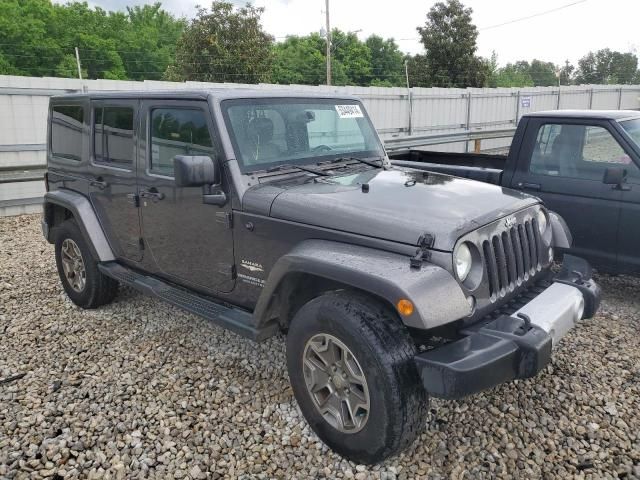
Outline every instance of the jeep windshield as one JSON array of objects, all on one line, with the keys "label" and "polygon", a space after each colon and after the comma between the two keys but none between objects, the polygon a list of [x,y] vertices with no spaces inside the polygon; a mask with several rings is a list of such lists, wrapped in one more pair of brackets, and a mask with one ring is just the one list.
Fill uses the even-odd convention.
[{"label": "jeep windshield", "polygon": [[294,166],[336,160],[347,157],[361,158],[384,157],[384,150],[362,105],[356,100],[293,98],[268,98],[264,99],[235,99],[222,102],[223,113],[241,171],[245,172],[263,170],[286,164]]}]

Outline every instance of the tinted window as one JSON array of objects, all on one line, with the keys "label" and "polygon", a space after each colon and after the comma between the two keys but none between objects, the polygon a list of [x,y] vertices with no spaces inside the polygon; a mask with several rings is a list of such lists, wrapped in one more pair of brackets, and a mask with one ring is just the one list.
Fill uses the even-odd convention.
[{"label": "tinted window", "polygon": [[51,153],[56,156],[79,161],[82,157],[83,126],[84,116],[84,109],[80,106],[54,106],[52,110],[51,127]]},{"label": "tinted window", "polygon": [[96,162],[111,164],[115,166],[129,166],[133,163],[134,153],[134,140],[133,136],[134,112],[133,108],[127,107],[101,107],[94,110],[94,154]]},{"label": "tinted window", "polygon": [[197,109],[162,109],[153,109],[151,116],[151,138],[152,136],[150,172],[173,177],[173,160],[176,155],[207,155],[214,158],[215,154],[204,111]]},{"label": "tinted window", "polygon": [[601,181],[606,168],[613,165],[629,165],[631,161],[617,141],[606,128],[595,126],[560,124],[545,124],[539,129],[530,164],[530,171],[539,174]]}]

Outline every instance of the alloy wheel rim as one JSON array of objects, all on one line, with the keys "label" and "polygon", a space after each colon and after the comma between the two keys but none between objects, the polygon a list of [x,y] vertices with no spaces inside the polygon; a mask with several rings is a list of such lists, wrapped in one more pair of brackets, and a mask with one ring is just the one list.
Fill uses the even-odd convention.
[{"label": "alloy wheel rim", "polygon": [[82,292],[86,285],[86,271],[84,261],[80,250],[76,242],[69,238],[67,238],[62,242],[61,249],[61,260],[65,277],[68,283],[75,292]]},{"label": "alloy wheel rim", "polygon": [[344,433],[356,433],[364,427],[369,417],[370,409],[370,397],[366,378],[358,360],[350,349],[340,339],[328,334],[316,334],[306,342],[303,357],[303,367],[305,383],[309,394],[317,410],[331,426]]}]

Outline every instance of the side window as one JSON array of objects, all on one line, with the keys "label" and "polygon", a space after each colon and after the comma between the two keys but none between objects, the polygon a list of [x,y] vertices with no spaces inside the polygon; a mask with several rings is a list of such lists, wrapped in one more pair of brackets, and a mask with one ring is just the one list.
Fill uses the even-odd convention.
[{"label": "side window", "polygon": [[94,156],[96,162],[125,168],[130,167],[133,163],[135,145],[134,144],[134,112],[133,108],[127,107],[113,107],[107,106],[94,109]]},{"label": "side window", "polygon": [[82,160],[83,125],[84,119],[84,108],[81,106],[65,106],[59,105],[52,108],[51,129],[51,153],[55,156],[78,161]]},{"label": "side window", "polygon": [[588,162],[613,163],[618,164],[627,164],[631,163],[631,159],[625,152],[613,136],[605,129],[601,127],[586,127],[585,141],[583,151],[583,161]]},{"label": "side window", "polygon": [[164,108],[152,109],[151,116],[151,153],[149,170],[153,173],[168,176],[173,176],[173,160],[176,155],[207,155],[214,158],[216,154],[208,127],[205,112],[199,109]]},{"label": "side window", "polygon": [[631,160],[610,132],[603,127],[566,124],[545,124],[540,127],[536,139],[530,162],[530,171],[537,174],[599,181],[602,180],[605,169],[613,164],[629,164]]}]

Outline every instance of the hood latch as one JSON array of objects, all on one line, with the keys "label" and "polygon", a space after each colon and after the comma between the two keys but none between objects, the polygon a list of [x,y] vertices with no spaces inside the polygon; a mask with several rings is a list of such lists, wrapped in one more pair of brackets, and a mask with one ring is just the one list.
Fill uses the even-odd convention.
[{"label": "hood latch", "polygon": [[424,261],[431,259],[431,254],[430,249],[434,246],[435,238],[432,234],[426,233],[419,237],[418,242],[418,248],[414,256],[410,260],[410,267],[416,269],[420,269]]}]

